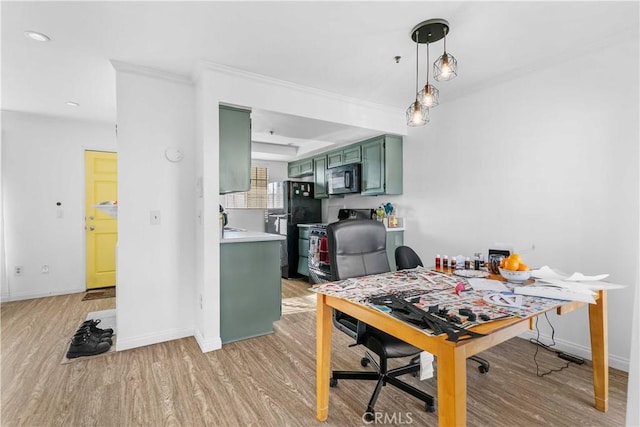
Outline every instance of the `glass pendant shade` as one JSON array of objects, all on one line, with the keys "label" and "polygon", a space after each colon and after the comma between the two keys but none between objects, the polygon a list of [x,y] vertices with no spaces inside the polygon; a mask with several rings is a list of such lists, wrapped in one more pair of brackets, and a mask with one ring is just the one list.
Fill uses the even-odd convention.
[{"label": "glass pendant shade", "polygon": [[440,81],[447,81],[452,79],[457,76],[457,60],[453,56],[449,54],[445,51],[441,57],[434,63],[434,72],[433,72],[435,80]]},{"label": "glass pendant shade", "polygon": [[418,94],[417,100],[423,106],[427,108],[432,108],[439,105],[439,90],[431,84],[427,83],[424,87]]},{"label": "glass pendant shade", "polygon": [[421,126],[426,124],[429,120],[429,112],[427,108],[421,104],[417,100],[409,106],[406,112],[406,118],[408,126]]}]

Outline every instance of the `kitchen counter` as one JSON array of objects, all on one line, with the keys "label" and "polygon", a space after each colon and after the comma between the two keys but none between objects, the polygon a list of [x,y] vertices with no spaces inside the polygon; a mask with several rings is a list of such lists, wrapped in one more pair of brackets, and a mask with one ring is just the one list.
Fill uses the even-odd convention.
[{"label": "kitchen counter", "polygon": [[221,244],[234,243],[254,242],[263,241],[277,241],[286,240],[286,236],[261,232],[251,231],[224,231],[224,235],[220,242]]},{"label": "kitchen counter", "polygon": [[405,228],[403,227],[396,227],[392,228],[386,228],[387,233],[388,232],[392,232],[405,231]]}]

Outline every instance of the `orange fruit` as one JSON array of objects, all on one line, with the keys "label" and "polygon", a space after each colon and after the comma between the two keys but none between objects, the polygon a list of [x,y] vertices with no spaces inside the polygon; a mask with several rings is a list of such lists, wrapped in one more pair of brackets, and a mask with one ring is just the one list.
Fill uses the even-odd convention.
[{"label": "orange fruit", "polygon": [[516,271],[518,270],[520,263],[516,260],[518,259],[513,259],[510,257],[509,259],[508,257],[503,268],[507,270]]},{"label": "orange fruit", "polygon": [[528,271],[529,269],[528,265],[523,263],[520,263],[518,267],[518,271]]},{"label": "orange fruit", "polygon": [[507,258],[517,261],[519,263],[523,262],[522,261],[520,254],[514,253]]},{"label": "orange fruit", "polygon": [[500,261],[500,268],[505,268],[505,265],[507,258],[502,258]]}]

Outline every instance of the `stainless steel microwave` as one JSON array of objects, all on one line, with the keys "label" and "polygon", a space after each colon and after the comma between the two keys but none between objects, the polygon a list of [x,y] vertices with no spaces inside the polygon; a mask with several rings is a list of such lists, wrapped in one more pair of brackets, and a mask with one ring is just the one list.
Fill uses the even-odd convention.
[{"label": "stainless steel microwave", "polygon": [[335,195],[353,193],[360,193],[360,164],[352,164],[348,165],[327,169],[326,174],[326,178],[328,190],[328,194]]}]

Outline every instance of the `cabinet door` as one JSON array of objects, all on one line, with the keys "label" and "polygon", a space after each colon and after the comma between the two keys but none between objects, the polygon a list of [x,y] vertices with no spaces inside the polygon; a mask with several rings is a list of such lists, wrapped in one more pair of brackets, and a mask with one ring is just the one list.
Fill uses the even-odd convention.
[{"label": "cabinet door", "polygon": [[300,171],[301,175],[312,175],[314,170],[313,167],[313,160],[311,159],[305,159],[300,162]]},{"label": "cabinet door", "polygon": [[359,145],[354,147],[346,148],[343,151],[343,164],[357,163],[361,162],[361,148]]},{"label": "cabinet door", "polygon": [[302,176],[301,175],[300,170],[300,163],[289,163],[288,168],[288,176],[293,178]]},{"label": "cabinet door", "polygon": [[385,176],[384,139],[385,138],[381,137],[362,144],[362,182],[361,195],[371,195],[384,194],[385,190]]},{"label": "cabinet door", "polygon": [[251,124],[250,111],[224,106],[219,106],[219,178],[220,182],[219,189],[220,194],[245,191],[250,190],[251,158]]},{"label": "cabinet door", "polygon": [[327,168],[331,168],[335,167],[340,166],[343,164],[343,154],[342,150],[337,152],[331,152],[327,154],[327,162],[326,164]]},{"label": "cabinet door", "polygon": [[323,198],[328,198],[328,193],[326,179],[326,172],[327,158],[328,157],[324,156],[313,158],[314,164],[314,198],[318,199]]},{"label": "cabinet door", "polygon": [[385,135],[384,154],[385,194],[392,195],[403,194],[403,150],[402,137],[393,135]]}]

